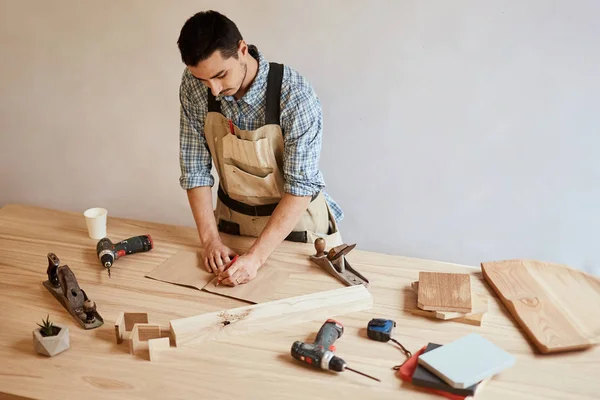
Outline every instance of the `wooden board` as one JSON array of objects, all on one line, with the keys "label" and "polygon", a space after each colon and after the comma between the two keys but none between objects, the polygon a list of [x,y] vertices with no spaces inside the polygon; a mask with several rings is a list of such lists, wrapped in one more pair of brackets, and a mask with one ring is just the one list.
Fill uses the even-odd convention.
[{"label": "wooden board", "polygon": [[494,290],[508,310],[541,353],[552,353],[587,348],[600,342],[600,280],[581,271],[575,270],[566,265],[530,260],[517,260],[480,263],[484,278]]},{"label": "wooden board", "polygon": [[202,256],[202,252],[180,251],[176,253],[145,276],[149,278],[169,283],[195,288],[200,290],[214,278],[214,274],[208,272],[204,269]]},{"label": "wooden board", "polygon": [[[471,313],[464,313],[444,311],[430,311],[420,310],[426,312],[422,313],[415,313],[418,315],[430,316],[445,320],[454,319],[472,316],[475,317],[471,320],[481,322],[481,318],[488,310],[488,298],[484,294],[478,293],[472,293],[473,308]],[[419,281],[411,282],[411,289],[418,294]]]},{"label": "wooden board", "polygon": [[258,272],[257,276],[251,281],[247,283],[233,287],[222,285],[216,286],[217,280],[216,276],[213,280],[203,287],[203,290],[210,293],[223,295],[252,303],[258,303],[271,300],[272,295],[288,278],[290,274],[289,270],[272,267],[263,266]]},{"label": "wooden board", "polygon": [[[465,314],[465,317],[460,317],[448,319],[440,318],[437,311],[428,311],[418,308],[417,303],[417,298],[419,282],[411,282],[411,288],[415,295],[408,298],[406,306],[413,315],[423,316],[428,318],[452,321],[477,326],[481,326],[485,313],[469,314]],[[478,293],[474,296],[483,297],[485,296]]]},{"label": "wooden board", "polygon": [[472,301],[473,307],[471,313],[465,313],[445,311],[436,311],[436,317],[440,319],[452,319],[464,317],[472,315],[483,314],[488,311],[488,300],[487,296],[477,293],[472,294]]},{"label": "wooden board", "polygon": [[347,287],[300,296],[249,306],[199,315],[170,321],[171,333],[175,346],[179,346],[224,338],[229,336],[276,328],[282,325],[329,318],[338,315],[371,309],[373,302],[372,296],[363,285]]},{"label": "wooden board", "polygon": [[428,272],[420,271],[419,276],[418,307],[423,310],[436,311],[445,311],[469,313],[472,311],[471,290],[470,278],[468,274]]}]

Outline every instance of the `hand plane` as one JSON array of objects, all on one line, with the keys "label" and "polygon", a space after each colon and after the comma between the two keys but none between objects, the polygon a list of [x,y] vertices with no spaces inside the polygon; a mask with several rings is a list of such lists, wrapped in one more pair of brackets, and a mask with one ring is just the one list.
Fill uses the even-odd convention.
[{"label": "hand plane", "polygon": [[362,284],[367,287],[369,283],[368,279],[355,270],[348,262],[345,257],[357,244],[349,245],[344,244],[332,248],[325,254],[326,241],[322,238],[317,238],[314,242],[316,254],[310,256],[310,260],[314,262],[327,272],[335,277],[342,282],[349,286]]},{"label": "hand plane", "polygon": [[48,280],[42,283],[48,290],[65,308],[74,318],[83,329],[93,329],[102,326],[104,322],[101,316],[96,310],[96,306],[94,302],[89,299],[84,291],[79,286],[75,275],[67,265],[59,266],[60,262],[57,256],[53,253],[48,253],[48,265],[47,272]]}]

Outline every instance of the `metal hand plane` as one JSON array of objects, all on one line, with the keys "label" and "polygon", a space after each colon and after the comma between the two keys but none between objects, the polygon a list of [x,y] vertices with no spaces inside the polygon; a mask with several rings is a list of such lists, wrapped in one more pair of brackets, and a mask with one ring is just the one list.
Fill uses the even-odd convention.
[{"label": "metal hand plane", "polygon": [[345,257],[357,244],[348,245],[344,244],[332,248],[325,254],[326,241],[322,238],[317,238],[314,242],[316,254],[310,256],[310,260],[314,262],[327,272],[335,277],[342,282],[349,286],[362,284],[367,287],[369,283],[368,279],[362,275],[351,266]]},{"label": "metal hand plane", "polygon": [[82,328],[87,329],[92,329],[102,326],[104,322],[103,319],[97,311],[95,303],[89,299],[84,291],[79,286],[75,275],[67,265],[59,266],[60,262],[57,256],[53,253],[48,253],[48,265],[47,272],[48,280],[44,281],[43,285],[64,307],[69,312]]}]

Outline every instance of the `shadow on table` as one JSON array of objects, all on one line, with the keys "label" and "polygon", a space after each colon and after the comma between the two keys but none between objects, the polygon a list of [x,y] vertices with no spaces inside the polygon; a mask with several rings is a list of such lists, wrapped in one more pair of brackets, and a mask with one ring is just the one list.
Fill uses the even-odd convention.
[{"label": "shadow on table", "polygon": [[112,344],[112,349],[122,353],[129,353],[129,341],[126,340],[119,344],[117,344],[116,335],[114,329],[109,329],[112,327],[106,326],[106,322],[104,326],[100,327],[93,330],[96,338]]},{"label": "shadow on table", "polygon": [[12,348],[25,355],[29,356],[33,356],[37,357],[41,359],[44,358],[48,358],[48,357],[37,353],[35,350],[32,339],[28,338],[29,339],[22,339],[14,343]]}]

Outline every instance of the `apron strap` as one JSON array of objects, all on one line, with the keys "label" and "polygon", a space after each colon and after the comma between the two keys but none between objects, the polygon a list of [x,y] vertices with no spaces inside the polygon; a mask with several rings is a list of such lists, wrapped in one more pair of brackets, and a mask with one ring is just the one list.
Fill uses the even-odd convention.
[{"label": "apron strap", "polygon": [[[272,215],[272,214],[279,203],[274,203],[262,205],[254,206],[249,205],[238,201],[228,196],[222,188],[220,184],[217,193],[219,200],[226,206],[230,209],[237,212],[245,215],[261,217],[259,216],[268,216]],[[318,192],[312,196],[310,201],[313,202],[318,196],[320,192]]]},{"label": "apron strap", "polygon": [[271,62],[267,81],[266,106],[265,125],[271,124],[280,125],[280,109],[281,87],[283,76],[284,64],[275,63]]},{"label": "apron strap", "polygon": [[212,95],[210,88],[207,88],[208,112],[214,112],[221,113],[221,109],[220,102],[217,101],[214,95]]},{"label": "apron strap", "polygon": [[[283,64],[271,62],[267,81],[266,105],[265,124],[280,124],[280,106],[281,86],[283,78]],[[221,113],[221,108],[220,103],[211,92],[210,88],[207,88],[208,112],[214,112]]]}]

